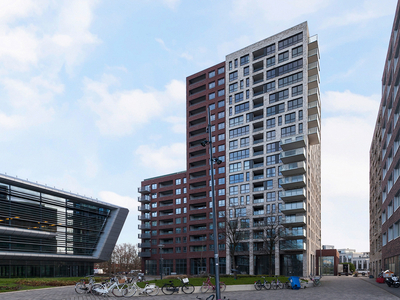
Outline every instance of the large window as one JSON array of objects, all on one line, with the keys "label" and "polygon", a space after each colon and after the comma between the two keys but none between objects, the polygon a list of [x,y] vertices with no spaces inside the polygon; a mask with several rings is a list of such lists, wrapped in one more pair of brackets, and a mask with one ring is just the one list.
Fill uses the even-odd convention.
[{"label": "large window", "polygon": [[231,118],[229,121],[229,126],[231,127],[243,124],[243,116],[237,116],[239,117]]},{"label": "large window", "polygon": [[240,65],[243,65],[249,63],[249,55],[245,55],[244,57],[243,55],[240,59]]},{"label": "large window", "polygon": [[298,73],[284,77],[285,78],[280,78],[278,81],[279,88],[296,83],[302,81],[303,77],[303,72],[298,72]]},{"label": "large window", "polygon": [[234,152],[229,153],[229,157],[230,161],[240,160],[241,159],[248,158],[249,156],[249,149],[243,149],[245,150],[241,150]]},{"label": "large window", "polygon": [[249,125],[245,126],[230,130],[229,133],[229,137],[232,138],[238,137],[240,136],[249,134]]},{"label": "large window", "polygon": [[234,163],[229,165],[229,171],[230,173],[235,172],[241,171],[242,170],[241,163],[242,162],[237,162],[239,163]]},{"label": "large window", "polygon": [[229,81],[233,81],[237,79],[238,77],[238,71],[235,71],[229,74]]},{"label": "large window", "polygon": [[288,110],[290,110],[298,108],[303,106],[303,98],[299,98],[292,100],[288,101]]},{"label": "large window", "polygon": [[295,135],[296,133],[296,126],[294,125],[290,126],[282,128],[281,129],[281,136],[284,137],[292,135]]},{"label": "large window", "polygon": [[240,113],[246,111],[250,110],[249,109],[249,102],[245,102],[247,103],[240,104],[235,106],[235,114]]},{"label": "large window", "polygon": [[272,104],[272,103],[280,101],[288,98],[289,96],[289,90],[287,89],[280,91],[269,95],[269,103]]},{"label": "large window", "polygon": [[241,174],[230,175],[229,178],[229,182],[230,184],[239,183],[244,181],[244,176],[241,172]]},{"label": "large window", "polygon": [[278,42],[278,50],[281,50],[290,46],[296,44],[300,42],[302,42],[303,37],[303,33],[301,32],[297,34],[285,39]]},{"label": "large window", "polygon": [[285,108],[285,104],[284,103],[280,103],[282,104],[275,105],[267,108],[267,116],[271,116],[276,114],[284,112]]},{"label": "large window", "polygon": [[[282,66],[277,67],[271,70],[267,71],[267,79],[270,79],[284,74],[289,73],[295,70],[302,68],[303,64],[303,62],[302,58],[297,60],[286,64]],[[278,85],[281,87],[281,84]]]}]

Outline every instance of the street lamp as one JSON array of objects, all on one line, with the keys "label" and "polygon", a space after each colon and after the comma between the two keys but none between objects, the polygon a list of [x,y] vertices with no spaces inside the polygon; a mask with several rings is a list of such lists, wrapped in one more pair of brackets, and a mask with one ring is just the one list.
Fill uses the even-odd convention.
[{"label": "street lamp", "polygon": [[212,202],[213,225],[214,247],[214,252],[215,274],[216,298],[217,299],[221,299],[220,295],[219,272],[219,261],[218,244],[217,221],[217,215],[215,199],[214,173],[214,162],[219,164],[223,161],[212,157],[212,148],[213,150],[212,144],[211,125],[210,106],[208,109],[208,123],[207,130],[209,134],[209,139],[200,143],[205,148],[207,144],[209,145],[210,161],[211,182]]},{"label": "street lamp", "polygon": [[162,254],[162,250],[165,245],[163,244],[159,244],[158,246],[160,249],[160,273],[161,279],[162,281],[163,271],[163,261]]},{"label": "street lamp", "polygon": [[322,269],[323,265],[322,252],[322,242],[321,238],[319,239],[320,243],[320,275],[319,273],[320,277],[321,279],[322,277]]}]

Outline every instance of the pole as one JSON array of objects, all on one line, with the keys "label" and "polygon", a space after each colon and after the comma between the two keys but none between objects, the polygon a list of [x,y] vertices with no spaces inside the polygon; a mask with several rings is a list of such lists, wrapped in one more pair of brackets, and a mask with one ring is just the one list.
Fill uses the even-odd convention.
[{"label": "pole", "polygon": [[163,261],[162,254],[162,250],[164,246],[163,244],[159,244],[158,246],[160,249],[160,278],[162,281],[163,271]]},{"label": "pole", "polygon": [[322,268],[323,264],[322,253],[322,240],[320,237],[320,260],[321,264],[320,269],[321,270],[320,273],[320,278],[322,278]]},{"label": "pole", "polygon": [[212,201],[213,223],[214,248],[215,275],[216,295],[216,300],[221,300],[220,294],[219,273],[219,261],[218,244],[217,221],[217,215],[215,199],[214,172],[214,162],[212,156],[213,155],[212,150],[212,140],[210,111],[210,107],[208,107],[208,121],[209,143],[210,161],[211,181]]}]

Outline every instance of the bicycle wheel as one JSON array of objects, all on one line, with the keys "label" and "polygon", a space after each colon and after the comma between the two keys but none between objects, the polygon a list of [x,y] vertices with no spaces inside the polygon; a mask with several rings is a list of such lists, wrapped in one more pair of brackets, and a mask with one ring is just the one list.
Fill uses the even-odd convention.
[{"label": "bicycle wheel", "polygon": [[159,287],[155,285],[153,286],[155,287],[149,287],[146,289],[147,295],[151,296],[155,296],[159,294]]},{"label": "bicycle wheel", "polygon": [[137,290],[135,286],[131,285],[132,286],[127,286],[127,287],[124,291],[124,292],[123,296],[126,297],[132,297],[134,294],[135,296],[135,294]]},{"label": "bicycle wheel", "polygon": [[271,284],[271,288],[273,289],[277,289],[278,287],[276,282],[272,282]]},{"label": "bicycle wheel", "polygon": [[163,284],[165,285],[161,288],[162,292],[166,295],[170,295],[173,294],[175,290],[175,286],[171,284]]},{"label": "bicycle wheel", "polygon": [[182,287],[182,291],[186,294],[192,294],[194,292],[195,288],[192,284],[188,283],[184,284]]},{"label": "bicycle wheel", "polygon": [[279,289],[283,289],[284,287],[284,285],[281,281],[278,286],[279,286]]},{"label": "bicycle wheel", "polygon": [[209,284],[205,283],[204,282],[200,289],[201,293],[206,293],[209,289],[210,288]]},{"label": "bicycle wheel", "polygon": [[260,281],[261,280],[257,281],[254,283],[254,288],[259,291],[260,290],[262,289],[262,285]]},{"label": "bicycle wheel", "polygon": [[321,286],[321,281],[319,279],[316,284],[316,286]]},{"label": "bicycle wheel", "polygon": [[123,297],[124,295],[125,290],[124,286],[115,286],[112,290],[112,294],[116,297]]},{"label": "bicycle wheel", "polygon": [[103,289],[103,285],[98,283],[99,284],[94,284],[92,287],[91,292],[93,295],[97,295],[98,296],[102,295],[102,293],[95,290],[99,289],[97,290],[101,290]]},{"label": "bicycle wheel", "polygon": [[226,284],[223,282],[221,282],[219,283],[220,287],[220,292],[224,292],[226,288]]},{"label": "bicycle wheel", "polygon": [[78,283],[75,285],[75,289],[76,293],[80,294],[87,293],[89,289],[88,290],[88,286],[87,288],[86,285],[82,283]]},{"label": "bicycle wheel", "polygon": [[271,288],[271,283],[267,282],[266,283],[265,281],[264,286],[266,290],[270,290]]}]

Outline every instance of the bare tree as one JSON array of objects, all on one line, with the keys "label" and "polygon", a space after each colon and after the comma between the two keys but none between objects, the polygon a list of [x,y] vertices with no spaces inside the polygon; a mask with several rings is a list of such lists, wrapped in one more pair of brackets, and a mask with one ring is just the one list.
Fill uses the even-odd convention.
[{"label": "bare tree", "polygon": [[279,245],[279,241],[282,236],[282,227],[279,215],[275,211],[271,211],[264,219],[264,226],[263,228],[265,231],[263,235],[263,248],[260,250],[267,255],[268,259],[268,269],[269,275],[274,275],[274,270],[272,264],[273,257],[275,256],[275,245]]},{"label": "bare tree", "polygon": [[128,272],[132,270],[141,268],[141,260],[139,256],[138,257],[138,252],[136,246],[132,244],[128,243],[125,243],[116,245],[112,253],[110,260],[106,262],[99,264],[99,268],[101,268],[108,273]]},{"label": "bare tree", "polygon": [[242,234],[239,228],[239,220],[237,219],[227,220],[229,219],[225,218],[225,227],[224,229],[220,229],[225,235],[226,242],[229,250],[230,260],[231,264],[230,269],[236,269],[235,262],[235,255],[236,253],[242,237]]}]

